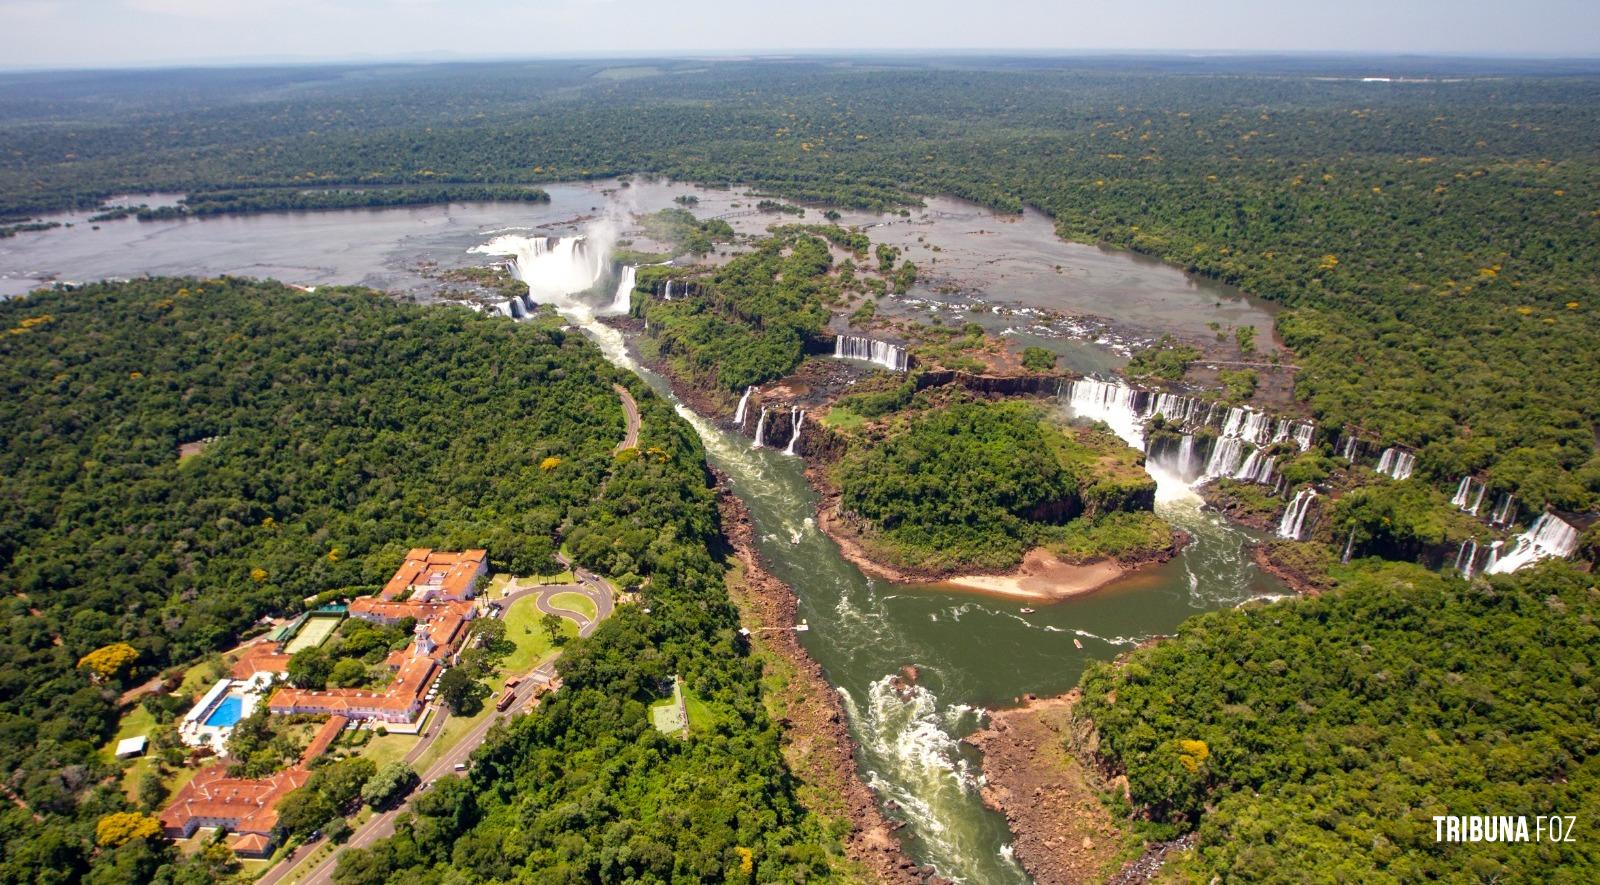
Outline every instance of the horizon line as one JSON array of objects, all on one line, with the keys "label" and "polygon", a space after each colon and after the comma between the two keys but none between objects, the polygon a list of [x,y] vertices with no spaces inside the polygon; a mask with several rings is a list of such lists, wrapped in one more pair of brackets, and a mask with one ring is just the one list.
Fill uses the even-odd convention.
[{"label": "horizon line", "polygon": [[475,54],[442,52],[381,55],[319,56],[243,56],[235,59],[207,58],[188,60],[132,60],[110,65],[0,65],[0,74],[59,73],[217,69],[399,65],[492,64],[528,62],[631,61],[652,60],[675,61],[753,61],[792,58],[874,58],[889,57],[934,59],[953,58],[1047,58],[1250,59],[1294,58],[1303,59],[1483,61],[1600,64],[1600,52],[1591,55],[1527,52],[1505,53],[1464,51],[1452,52],[1425,50],[1392,51],[1351,49],[1234,49],[943,47],[911,48],[817,48],[793,49],[711,49],[665,53],[636,51],[529,54]]}]

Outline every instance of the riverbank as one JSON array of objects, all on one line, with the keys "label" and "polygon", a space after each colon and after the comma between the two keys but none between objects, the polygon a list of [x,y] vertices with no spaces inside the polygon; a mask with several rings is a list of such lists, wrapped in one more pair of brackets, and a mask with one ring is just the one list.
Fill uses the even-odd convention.
[{"label": "riverbank", "polygon": [[991,713],[987,726],[964,740],[983,753],[984,785],[980,791],[985,804],[1004,815],[1014,836],[1012,848],[1015,859],[1038,884],[1105,882],[1142,854],[1143,846],[1111,813],[1101,798],[1102,790],[1116,786],[1100,784],[1098,774],[1085,768],[1067,749],[1078,741],[1071,710],[1079,694],[1074,690],[1065,695],[1046,699],[1030,699],[1021,707]]},{"label": "riverbank", "polygon": [[[1009,571],[968,573],[911,569],[891,566],[873,558],[861,541],[858,531],[838,516],[836,497],[828,495],[818,503],[816,525],[836,543],[843,557],[874,578],[893,584],[932,584],[958,590],[1045,602],[1055,602],[1094,592],[1141,570],[1170,560],[1192,539],[1182,530],[1173,530],[1170,545],[1135,559],[1102,558],[1080,563],[1071,562],[1043,548],[1036,548],[1028,552],[1019,566]],[[814,471],[807,470],[813,486],[826,494],[828,490],[817,481]]]},{"label": "riverbank", "polygon": [[753,529],[747,509],[719,475],[718,504],[724,531],[739,568],[730,576],[729,591],[750,634],[749,641],[763,663],[765,695],[769,713],[782,726],[784,755],[793,773],[801,782],[800,799],[814,814],[849,827],[843,838],[846,854],[863,881],[912,885],[927,879],[901,848],[873,793],[860,778],[856,764],[856,749],[838,693],[829,685],[820,666],[802,648],[792,628],[796,621],[796,601],[792,589],[765,570],[755,547]]}]

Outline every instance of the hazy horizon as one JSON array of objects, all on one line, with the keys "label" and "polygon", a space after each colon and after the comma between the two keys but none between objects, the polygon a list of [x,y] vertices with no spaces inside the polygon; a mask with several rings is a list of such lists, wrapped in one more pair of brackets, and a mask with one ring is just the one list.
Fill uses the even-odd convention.
[{"label": "hazy horizon", "polygon": [[1400,55],[1587,60],[1600,56],[1600,14],[1585,0],[1529,0],[1514,7],[1486,0],[1353,0],[1340,4],[1223,0],[1200,7],[1188,0],[1046,2],[1021,0],[991,4],[975,14],[970,3],[896,0],[868,4],[818,0],[805,7],[769,8],[710,0],[687,0],[669,5],[641,0],[551,0],[536,7],[504,0],[447,3],[439,0],[261,0],[250,5],[204,0],[0,0],[0,64],[8,70],[186,66],[651,57],[902,54]]}]

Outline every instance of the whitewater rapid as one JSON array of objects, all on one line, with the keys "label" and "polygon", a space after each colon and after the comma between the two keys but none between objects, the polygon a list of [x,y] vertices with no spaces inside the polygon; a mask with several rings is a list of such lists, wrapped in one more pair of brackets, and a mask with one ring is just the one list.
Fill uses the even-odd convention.
[{"label": "whitewater rapid", "polygon": [[[798,459],[784,456],[781,440],[754,448],[749,438],[720,428],[679,401],[664,379],[636,363],[622,334],[595,316],[622,303],[621,289],[598,308],[580,297],[594,286],[575,272],[559,285],[535,279],[541,299],[593,340],[607,360],[642,377],[695,429],[711,460],[750,509],[762,555],[775,575],[793,588],[812,629],[801,640],[837,689],[861,753],[862,777],[909,826],[900,832],[910,854],[956,882],[1025,884],[1027,877],[1011,856],[1009,832],[1002,817],[982,805],[977,757],[959,739],[981,725],[982,710],[963,699],[1013,696],[1027,690],[1064,691],[1087,660],[1106,658],[1168,630],[1194,611],[1233,605],[1250,596],[1253,569],[1242,554],[1242,536],[1216,515],[1203,510],[1201,499],[1182,478],[1156,466],[1157,512],[1196,539],[1171,565],[1182,571],[1159,590],[1141,590],[1145,603],[1126,604],[1113,591],[1025,615],[1017,602],[921,589],[891,594],[847,562],[811,517],[817,504]],[[913,684],[902,681],[901,671],[909,663],[921,674]],[[505,254],[513,244],[497,241],[492,254]],[[518,262],[519,274],[544,265]],[[877,356],[900,362],[881,348]],[[750,407],[745,422],[758,420]]]}]

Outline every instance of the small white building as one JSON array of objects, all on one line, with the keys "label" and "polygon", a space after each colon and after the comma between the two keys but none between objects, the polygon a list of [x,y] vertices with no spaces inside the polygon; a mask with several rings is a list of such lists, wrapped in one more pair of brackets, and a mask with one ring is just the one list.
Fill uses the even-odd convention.
[{"label": "small white building", "polygon": [[148,743],[147,736],[136,736],[123,739],[116,744],[115,755],[116,759],[129,759],[145,755]]}]

